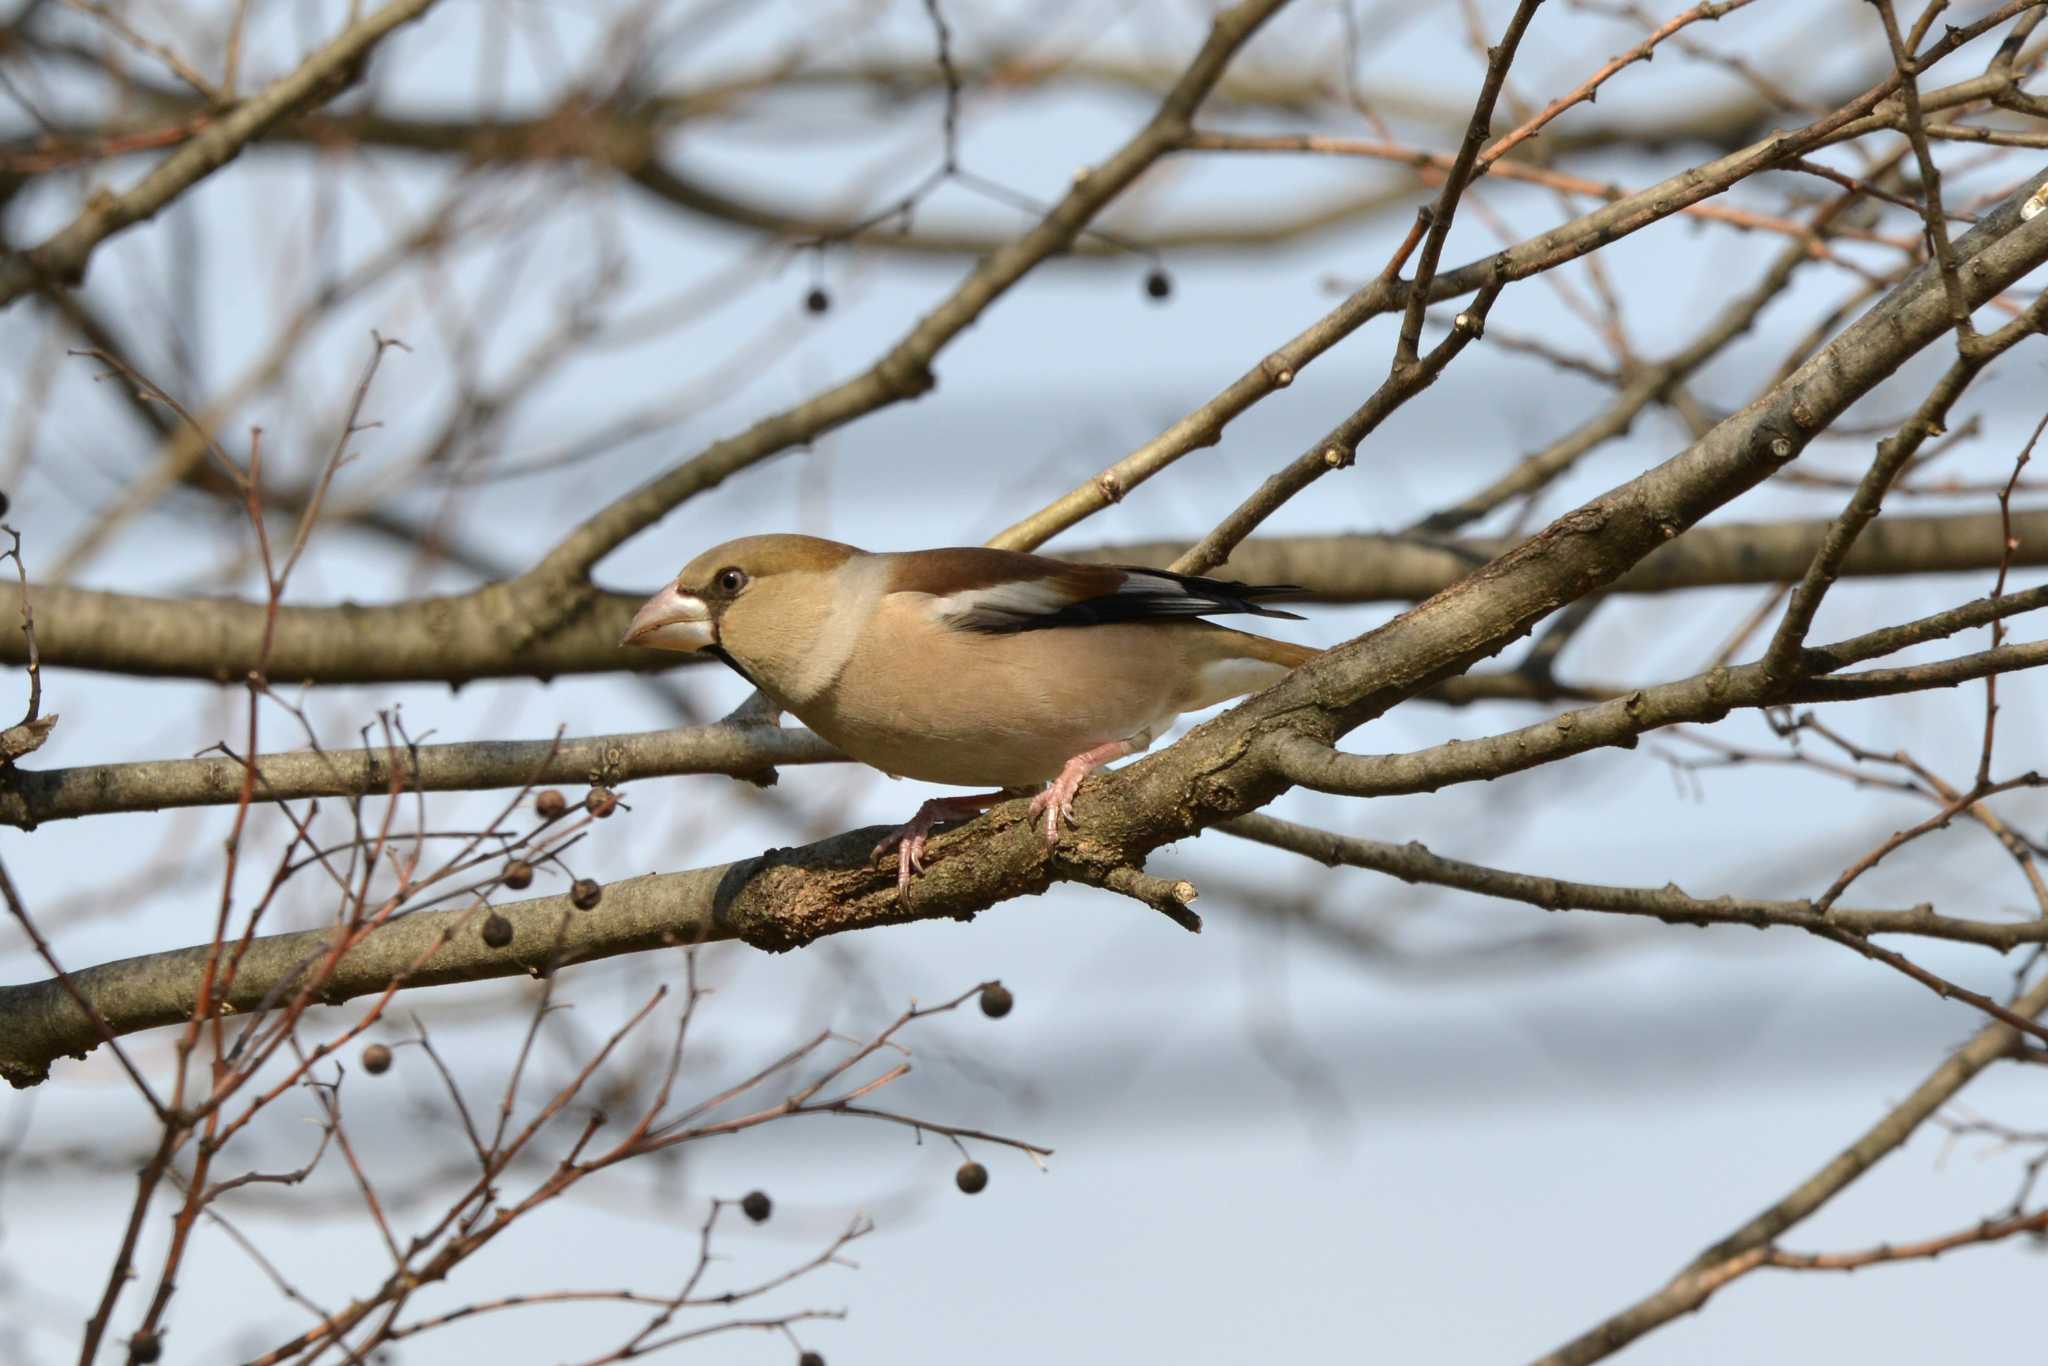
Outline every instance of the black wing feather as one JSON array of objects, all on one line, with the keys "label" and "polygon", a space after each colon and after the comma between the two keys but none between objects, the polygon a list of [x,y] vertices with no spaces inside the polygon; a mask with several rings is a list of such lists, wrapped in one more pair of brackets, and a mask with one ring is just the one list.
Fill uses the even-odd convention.
[{"label": "black wing feather", "polygon": [[[988,633],[1011,633],[1042,629],[1239,614],[1303,621],[1299,614],[1267,606],[1258,599],[1299,594],[1307,591],[1296,585],[1251,585],[1134,566],[1112,566],[1130,577],[1117,592],[1080,600],[1051,613],[1018,614],[996,621],[989,612],[967,628]],[[1157,581],[1157,588],[1145,587],[1146,581]]]}]

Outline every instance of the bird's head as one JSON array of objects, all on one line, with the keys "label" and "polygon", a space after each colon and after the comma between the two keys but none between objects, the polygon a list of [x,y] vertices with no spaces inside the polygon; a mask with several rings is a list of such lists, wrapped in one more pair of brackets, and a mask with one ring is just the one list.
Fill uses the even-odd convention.
[{"label": "bird's head", "polygon": [[749,662],[767,662],[802,650],[805,640],[814,639],[834,608],[833,579],[841,568],[864,552],[840,543],[805,535],[746,536],[706,550],[684,567],[673,582],[642,605],[631,620],[621,644],[685,652],[710,651],[752,678]]}]

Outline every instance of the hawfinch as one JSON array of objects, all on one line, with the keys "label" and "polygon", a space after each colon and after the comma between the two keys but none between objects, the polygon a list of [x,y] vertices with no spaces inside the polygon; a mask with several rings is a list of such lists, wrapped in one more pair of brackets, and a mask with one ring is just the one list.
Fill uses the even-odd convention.
[{"label": "hawfinch", "polygon": [[[714,655],[818,734],[854,758],[893,776],[951,785],[1042,790],[1029,808],[1052,845],[1086,774],[1118,758],[1144,750],[1179,715],[1268,687],[1319,651],[1209,624],[1201,617],[1229,613],[1301,619],[1256,601],[1290,589],[1252,586],[1134,567],[1080,565],[1022,553],[973,547],[873,554],[838,542],[798,535],[761,535],[733,540],[701,554],[636,612],[622,643]],[[935,825],[984,811],[1006,792],[932,799],[875,850],[898,849],[899,888],[907,886]]]}]

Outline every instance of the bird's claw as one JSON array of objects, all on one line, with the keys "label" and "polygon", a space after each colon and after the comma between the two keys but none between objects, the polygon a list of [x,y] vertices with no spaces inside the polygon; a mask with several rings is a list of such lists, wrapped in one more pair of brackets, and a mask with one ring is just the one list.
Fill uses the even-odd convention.
[{"label": "bird's claw", "polygon": [[899,895],[906,890],[914,874],[924,870],[923,858],[931,828],[938,822],[929,818],[921,811],[917,817],[891,833],[876,845],[871,854],[871,859],[879,858],[894,849],[897,855]]},{"label": "bird's claw", "polygon": [[912,819],[885,836],[873,849],[869,858],[878,859],[894,849],[897,855],[899,897],[906,892],[914,875],[924,871],[924,856],[933,831],[943,823],[973,817],[1004,795],[999,792],[981,796],[967,796],[933,799],[924,803]]},{"label": "bird's claw", "polygon": [[1082,775],[1076,775],[1071,782],[1063,773],[1053,784],[1032,798],[1028,811],[1028,818],[1035,821],[1042,816],[1045,841],[1049,848],[1057,846],[1061,824],[1074,825],[1073,803]]},{"label": "bird's claw", "polygon": [[1029,809],[1029,818],[1035,820],[1043,816],[1047,848],[1057,847],[1061,824],[1077,825],[1073,807],[1078,790],[1087,777],[1106,764],[1136,751],[1143,747],[1130,741],[1119,741],[1099,745],[1070,758],[1048,787],[1033,797]]}]

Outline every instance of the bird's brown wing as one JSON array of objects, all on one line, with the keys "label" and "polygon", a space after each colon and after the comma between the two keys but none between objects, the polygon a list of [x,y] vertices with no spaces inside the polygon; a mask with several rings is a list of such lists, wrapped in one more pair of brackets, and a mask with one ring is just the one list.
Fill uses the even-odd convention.
[{"label": "bird's brown wing", "polygon": [[994,633],[1239,614],[1301,620],[1299,615],[1265,605],[1260,599],[1304,591],[1292,585],[1250,585],[1135,566],[1081,565],[1023,553],[976,548],[959,548],[907,556],[891,588],[932,596],[934,615],[949,629]]}]

